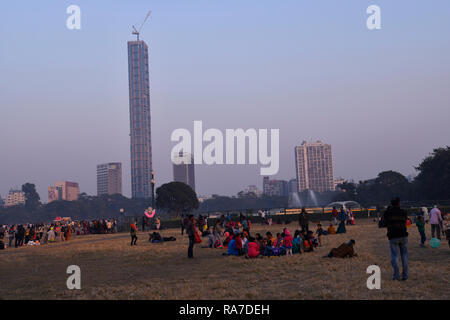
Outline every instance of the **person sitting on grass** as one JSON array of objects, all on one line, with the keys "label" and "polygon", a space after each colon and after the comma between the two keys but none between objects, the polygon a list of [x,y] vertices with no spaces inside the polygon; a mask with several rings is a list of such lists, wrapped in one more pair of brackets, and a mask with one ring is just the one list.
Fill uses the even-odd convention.
[{"label": "person sitting on grass", "polygon": [[318,247],[319,245],[319,241],[318,237],[314,236],[314,235],[313,231],[308,231],[307,234],[307,239],[310,240],[313,245],[313,247]]},{"label": "person sitting on grass", "polygon": [[303,244],[303,252],[311,252],[315,250],[313,248],[314,246],[310,238],[307,238],[309,237],[305,235],[302,242]]},{"label": "person sitting on grass", "polygon": [[316,233],[318,241],[318,245],[320,246],[322,245],[321,241],[321,237],[328,234],[328,232],[324,230],[323,229],[321,224],[319,223],[317,226]]},{"label": "person sitting on grass", "polygon": [[258,242],[252,237],[250,237],[248,241],[248,251],[246,257],[251,258],[257,258],[260,254],[260,248]]},{"label": "person sitting on grass", "polygon": [[243,247],[242,251],[244,255],[246,255],[248,251],[248,234],[247,232],[243,232],[241,235],[242,239],[242,249]]},{"label": "person sitting on grass", "polygon": [[270,232],[267,232],[266,235],[264,252],[264,256],[273,256],[273,244],[275,240],[275,239]]},{"label": "person sitting on grass", "polygon": [[228,246],[230,242],[233,238],[233,234],[227,231],[226,233],[225,231],[225,240],[223,242],[223,246],[226,247]]},{"label": "person sitting on grass", "polygon": [[230,241],[228,245],[228,249],[227,253],[224,253],[224,255],[228,255],[228,256],[232,255],[235,256],[239,256],[240,252],[238,248],[236,239],[239,235],[237,234],[235,235],[234,235],[232,240]]},{"label": "person sitting on grass", "polygon": [[336,231],[333,225],[334,224],[330,224],[330,225],[327,230],[328,232],[328,234],[333,235],[331,234],[336,234]]},{"label": "person sitting on grass", "polygon": [[301,255],[302,251],[301,253],[302,248],[301,243],[302,242],[301,233],[299,230],[296,230],[294,234],[294,236],[292,242],[292,250],[293,254],[300,253]]},{"label": "person sitting on grass", "polygon": [[352,257],[356,257],[357,255],[354,250],[355,240],[351,239],[348,243],[344,243],[342,244],[337,248],[333,248],[328,255],[327,255],[322,258],[331,258],[335,257],[340,258]]},{"label": "person sitting on grass", "polygon": [[265,246],[264,239],[261,235],[260,233],[256,233],[255,236],[255,240],[259,247],[260,254],[261,256],[264,252]]},{"label": "person sitting on grass", "polygon": [[213,233],[212,228],[211,226],[208,231],[209,231],[207,237],[208,235],[208,243],[207,245],[202,247],[203,248],[213,248],[215,247],[215,243],[216,239]]},{"label": "person sitting on grass", "polygon": [[237,250],[238,248],[239,255],[242,255],[243,253],[243,245],[241,235],[238,233],[236,233],[234,237],[236,244]]},{"label": "person sitting on grass", "polygon": [[316,233],[318,236],[327,235],[328,235],[328,232],[323,229],[321,224],[319,222],[317,225]]},{"label": "person sitting on grass", "polygon": [[274,246],[279,247],[280,247],[282,240],[282,235],[281,233],[277,233],[275,240],[273,244]]}]

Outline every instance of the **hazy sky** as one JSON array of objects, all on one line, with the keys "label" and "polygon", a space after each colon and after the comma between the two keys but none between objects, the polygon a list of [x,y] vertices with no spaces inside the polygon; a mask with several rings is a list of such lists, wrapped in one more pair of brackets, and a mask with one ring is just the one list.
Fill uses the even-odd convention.
[{"label": "hazy sky", "polygon": [[[380,171],[393,169],[406,175],[415,173],[414,168],[433,148],[450,144],[450,0],[422,1],[348,0],[344,1],[260,0],[222,0],[86,1],[2,1],[0,12],[0,193],[4,197],[10,188],[29,182],[35,183],[43,200],[47,201],[47,187],[60,179],[79,182],[82,193],[96,194],[96,164],[117,161],[123,162],[125,195],[130,196],[128,75],[127,64],[127,41],[132,40],[131,25],[140,23],[149,9],[153,14],[142,30],[141,38],[149,44],[150,62],[153,162],[158,185],[172,180],[170,152],[175,143],[170,141],[172,130],[179,128],[193,129],[193,120],[202,120],[204,128],[232,129],[237,128],[280,128],[280,169],[275,178],[288,179],[295,176],[294,146],[305,140],[321,140],[332,145],[335,176],[358,180],[375,177]],[[197,194],[235,194],[250,184],[263,185],[258,165],[196,166]],[[382,30],[369,31],[366,26],[366,9],[371,3],[381,6]],[[66,9],[71,3],[81,7],[81,30],[68,30]]]}]

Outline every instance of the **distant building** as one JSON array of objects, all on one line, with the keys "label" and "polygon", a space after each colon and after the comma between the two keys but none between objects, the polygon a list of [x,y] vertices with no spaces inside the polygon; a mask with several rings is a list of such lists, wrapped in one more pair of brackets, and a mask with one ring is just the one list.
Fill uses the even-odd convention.
[{"label": "distant building", "polygon": [[109,163],[97,165],[97,196],[108,194],[109,195],[118,194],[122,194],[122,164],[117,162],[115,163]]},{"label": "distant building", "polygon": [[5,199],[2,199],[1,194],[0,197],[0,207],[4,207],[5,205]]},{"label": "distant building", "polygon": [[334,179],[334,190],[337,190],[338,189],[338,185],[342,184],[346,182],[346,179],[340,178],[336,178],[338,179]]},{"label": "distant building", "polygon": [[258,189],[256,185],[249,185],[244,191],[244,193],[248,194],[249,193],[253,193],[258,197],[262,195],[263,193],[262,191]]},{"label": "distant building", "polygon": [[199,195],[201,196],[197,196],[199,202],[201,203],[205,201],[205,200],[212,199],[212,197],[210,196],[203,196]]},{"label": "distant building", "polygon": [[264,177],[263,180],[263,194],[267,196],[288,196],[288,182],[284,180],[270,180],[269,177]]},{"label": "distant building", "polygon": [[182,151],[178,153],[174,153],[172,157],[173,169],[173,180],[178,182],[182,182],[188,185],[195,191],[195,168],[193,156],[189,153],[183,152]]},{"label": "distant building", "polygon": [[288,185],[288,193],[294,193],[298,192],[298,184],[297,179],[293,178],[294,179],[289,180]]},{"label": "distant building", "polygon": [[59,200],[74,201],[78,199],[80,193],[79,184],[75,182],[62,181],[60,182],[56,182],[54,186],[48,187],[48,203]]},{"label": "distant building", "polygon": [[263,192],[256,187],[258,186],[253,185],[249,185],[248,187],[238,193],[237,196],[240,197],[241,195],[244,196],[251,194],[253,194],[257,197],[258,197],[262,196]]},{"label": "distant building", "polygon": [[6,198],[5,206],[7,207],[21,205],[25,205],[26,201],[25,194],[20,190],[15,190],[11,189],[8,194]]},{"label": "distant building", "polygon": [[325,144],[320,141],[313,143],[307,143],[305,140],[301,145],[295,147],[295,159],[298,188],[299,192],[309,189],[318,192],[322,192],[332,190],[334,190],[332,153],[331,150],[331,145]]}]

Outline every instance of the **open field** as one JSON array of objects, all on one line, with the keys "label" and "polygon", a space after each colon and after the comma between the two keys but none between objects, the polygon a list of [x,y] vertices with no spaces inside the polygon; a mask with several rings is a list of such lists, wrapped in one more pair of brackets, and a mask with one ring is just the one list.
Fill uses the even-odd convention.
[{"label": "open field", "polygon": [[[441,247],[436,249],[419,247],[419,235],[415,226],[409,228],[409,256],[410,278],[405,282],[395,282],[391,280],[392,275],[386,229],[380,229],[371,221],[357,220],[357,225],[347,227],[347,234],[322,237],[322,246],[315,252],[306,254],[249,260],[242,257],[222,257],[223,249],[206,249],[196,244],[194,251],[195,260],[187,260],[187,236],[180,236],[180,231],[175,229],[161,231],[162,236],[175,236],[178,241],[159,244],[149,244],[147,233],[139,233],[138,247],[130,247],[129,234],[96,235],[73,237],[72,241],[45,245],[38,247],[10,248],[0,252],[0,299],[450,299],[450,250],[446,241],[442,240]],[[351,259],[321,259],[332,248],[352,238],[356,240],[355,249],[359,256]],[[374,264],[380,266],[382,279],[381,290],[369,290],[366,286],[366,267]],[[66,267],[73,264],[81,267],[81,290],[68,290],[66,286]],[[251,233],[268,231],[281,232],[283,226],[265,226],[255,225]],[[293,232],[299,225],[292,223],[287,226]],[[430,228],[428,224],[426,237],[430,237]]]}]

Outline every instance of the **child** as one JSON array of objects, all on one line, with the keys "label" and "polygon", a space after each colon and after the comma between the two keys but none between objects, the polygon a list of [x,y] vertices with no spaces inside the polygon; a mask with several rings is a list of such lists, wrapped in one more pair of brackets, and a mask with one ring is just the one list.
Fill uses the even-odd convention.
[{"label": "child", "polygon": [[336,231],[334,225],[333,227],[333,223],[332,225],[331,223],[327,230],[330,235],[332,234],[336,234]]},{"label": "child", "polygon": [[247,232],[245,232],[241,234],[242,238],[242,244],[243,250],[243,254],[247,255],[248,251],[248,236]]},{"label": "child", "polygon": [[270,232],[267,232],[266,235],[265,245],[264,252],[264,256],[272,256],[273,254],[273,244],[275,240]]},{"label": "child", "polygon": [[320,247],[321,245],[321,237],[322,235],[326,235],[328,234],[327,231],[323,230],[322,225],[319,223],[317,226],[316,232],[318,240],[318,243]]},{"label": "child", "polygon": [[302,241],[303,245],[303,252],[310,252],[314,251],[313,246],[313,244],[310,239],[305,239]]},{"label": "child", "polygon": [[299,253],[301,254],[302,253],[301,250],[302,246],[301,245],[302,240],[300,231],[298,230],[296,230],[294,234],[294,237],[292,242],[292,246],[293,246],[292,250],[294,254]]},{"label": "child", "polygon": [[273,245],[275,246],[273,247],[280,247],[282,243],[282,235],[281,233],[277,233],[277,238],[275,240]]},{"label": "child", "polygon": [[286,254],[287,256],[290,255],[292,256],[292,244],[293,238],[291,235],[289,230],[287,229],[286,228],[284,232],[283,245],[286,251]]},{"label": "child", "polygon": [[308,231],[307,234],[307,239],[309,239],[315,248],[316,247],[319,245],[319,239],[316,237],[315,237],[313,232],[312,231]]},{"label": "child", "polygon": [[419,216],[416,221],[416,225],[418,229],[418,231],[421,237],[421,242],[420,246],[422,247],[426,247],[425,244],[426,239],[425,230],[425,222],[423,216]]},{"label": "child", "polygon": [[241,236],[239,233],[236,233],[234,239],[235,239],[237,250],[238,248],[239,255],[242,255],[243,253],[243,244]]},{"label": "child", "polygon": [[258,243],[254,238],[250,237],[248,241],[248,252],[246,256],[246,257],[251,258],[257,258],[260,254],[260,248]]}]

